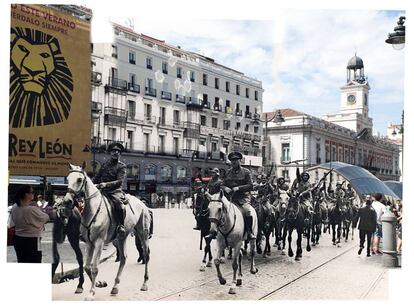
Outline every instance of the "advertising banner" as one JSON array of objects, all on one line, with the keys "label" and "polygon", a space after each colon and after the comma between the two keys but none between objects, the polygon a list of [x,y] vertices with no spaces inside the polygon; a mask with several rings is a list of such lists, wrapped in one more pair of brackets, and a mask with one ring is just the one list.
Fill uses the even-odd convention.
[{"label": "advertising banner", "polygon": [[90,65],[90,23],[48,7],[40,5],[11,4],[10,64],[9,136],[9,169],[10,175],[67,176],[69,163],[80,165],[85,161],[89,166],[90,156],[91,117],[90,112],[91,80]]}]

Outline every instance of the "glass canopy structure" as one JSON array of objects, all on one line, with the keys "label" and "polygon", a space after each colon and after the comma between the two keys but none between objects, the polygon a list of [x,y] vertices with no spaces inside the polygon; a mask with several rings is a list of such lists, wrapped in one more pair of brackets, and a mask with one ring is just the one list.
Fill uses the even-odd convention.
[{"label": "glass canopy structure", "polygon": [[365,169],[358,166],[352,165],[346,163],[340,162],[329,162],[331,163],[326,163],[307,169],[307,171],[322,169],[328,171],[332,168],[334,173],[337,173],[346,179],[351,185],[358,194],[361,197],[365,195],[370,194],[380,193],[388,197],[396,199],[400,199],[400,197],[389,188],[384,182],[380,180],[371,173]]}]

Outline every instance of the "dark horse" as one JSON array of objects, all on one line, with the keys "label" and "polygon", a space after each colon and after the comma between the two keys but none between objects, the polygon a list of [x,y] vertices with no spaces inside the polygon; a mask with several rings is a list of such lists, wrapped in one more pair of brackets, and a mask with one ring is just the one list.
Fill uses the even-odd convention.
[{"label": "dark horse", "polygon": [[76,206],[71,210],[64,208],[61,200],[58,200],[55,204],[57,218],[54,220],[52,233],[53,237],[52,254],[53,252],[52,275],[52,280],[60,260],[57,244],[62,244],[67,236],[68,240],[76,255],[76,257],[79,267],[79,281],[75,293],[79,294],[83,292],[84,274],[83,254],[80,248],[80,234],[81,214]]},{"label": "dark horse", "polygon": [[324,219],[325,221],[327,215],[326,211],[322,205],[321,204],[321,199],[318,197],[316,197],[314,203],[314,214],[312,219],[311,232],[311,236],[312,246],[319,244],[319,239],[322,232],[322,224]]},{"label": "dark horse", "polygon": [[[209,202],[207,198],[204,193],[197,193],[195,201],[196,201],[194,207],[198,207],[197,211],[194,209],[192,214],[197,215],[199,228],[200,228],[200,250],[202,250],[203,240],[205,241],[204,254],[201,266],[200,267],[200,271],[205,271],[205,267],[212,267],[212,260],[213,258],[211,250],[211,242],[212,238],[205,237],[209,235],[210,229],[209,210],[208,208]],[[208,263],[206,260],[208,254]]]},{"label": "dark horse", "polygon": [[332,227],[332,239],[333,245],[339,244],[340,243],[342,227],[342,223],[344,218],[344,207],[342,203],[341,199],[336,199],[334,205],[329,209],[328,214],[329,218],[329,222]]},{"label": "dark horse", "polygon": [[271,250],[270,241],[270,237],[276,225],[275,214],[274,208],[270,204],[268,199],[268,195],[259,193],[258,198],[252,198],[252,204],[256,210],[258,221],[258,234],[256,244],[257,253],[260,254],[262,253],[261,241],[263,236],[265,237],[265,247],[263,251],[263,257],[266,257],[266,255],[270,255]]},{"label": "dark horse", "polygon": [[291,246],[292,238],[292,233],[294,229],[296,229],[297,235],[297,246],[295,260],[299,260],[302,256],[302,237],[304,232],[308,231],[307,238],[307,245],[306,249],[308,252],[311,251],[310,242],[310,225],[306,226],[305,223],[305,207],[299,203],[299,198],[295,195],[289,194],[288,193],[289,197],[286,214],[284,231],[282,241],[283,239],[283,248],[285,247],[285,243],[286,235],[288,235],[288,241],[289,245],[288,254],[292,258],[294,254]]},{"label": "dark horse", "polygon": [[[345,242],[347,242],[348,241],[350,228],[354,218],[353,213],[353,209],[351,205],[347,203],[344,207],[344,211],[343,224],[342,223],[343,229],[343,238],[345,238]],[[352,235],[352,240],[353,238],[353,233]]]}]

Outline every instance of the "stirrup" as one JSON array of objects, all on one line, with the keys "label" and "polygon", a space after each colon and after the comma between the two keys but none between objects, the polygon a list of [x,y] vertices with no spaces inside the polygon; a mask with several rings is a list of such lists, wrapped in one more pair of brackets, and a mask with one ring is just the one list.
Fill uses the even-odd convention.
[{"label": "stirrup", "polygon": [[121,235],[125,235],[126,233],[125,227],[122,225],[118,225],[117,229],[117,233]]}]

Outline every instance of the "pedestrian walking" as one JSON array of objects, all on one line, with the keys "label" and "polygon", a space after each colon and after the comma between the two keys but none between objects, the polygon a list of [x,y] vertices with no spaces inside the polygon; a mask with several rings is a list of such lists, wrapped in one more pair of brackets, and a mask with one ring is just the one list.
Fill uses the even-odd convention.
[{"label": "pedestrian walking", "polygon": [[382,252],[380,250],[380,241],[382,237],[382,215],[385,213],[386,209],[385,205],[381,202],[383,198],[382,194],[381,193],[377,193],[374,195],[375,201],[372,202],[372,206],[375,210],[377,215],[377,222],[375,232],[372,238],[371,248],[371,252],[381,256]]},{"label": "pedestrian walking", "polygon": [[375,209],[372,206],[372,196],[367,194],[365,206],[359,209],[358,213],[357,222],[359,221],[358,229],[359,229],[360,242],[360,246],[358,252],[359,256],[364,248],[365,239],[367,242],[367,257],[371,257],[371,239],[373,234],[376,229],[377,217]]},{"label": "pedestrian walking", "polygon": [[16,254],[18,263],[41,263],[42,256],[41,247],[41,236],[44,229],[44,225],[49,219],[49,215],[43,212],[34,200],[33,193],[33,189],[28,185],[22,185],[17,193],[16,202],[11,211],[11,217],[15,226],[14,247]]}]

